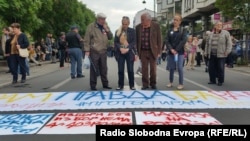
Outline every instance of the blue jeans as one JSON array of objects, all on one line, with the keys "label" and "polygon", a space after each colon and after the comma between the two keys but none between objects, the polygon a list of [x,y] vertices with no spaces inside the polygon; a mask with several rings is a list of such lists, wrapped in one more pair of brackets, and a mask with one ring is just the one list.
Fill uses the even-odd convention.
[{"label": "blue jeans", "polygon": [[183,85],[183,69],[184,55],[178,55],[178,59],[177,62],[175,62],[174,55],[170,54],[169,56],[168,54],[168,62],[167,66],[170,72],[169,75],[169,79],[170,83],[173,83],[174,79],[174,73],[176,69],[176,67],[177,67],[179,75],[179,84],[182,85]]},{"label": "blue jeans", "polygon": [[77,75],[77,76],[81,76],[82,74],[82,50],[79,48],[69,48],[69,53],[71,65],[71,74],[70,72],[71,77],[73,77]]},{"label": "blue jeans", "polygon": [[[26,69],[26,73],[29,77],[30,73],[29,64],[29,59],[27,57],[25,60]],[[18,74],[21,74],[20,67],[20,65],[18,65]]]}]

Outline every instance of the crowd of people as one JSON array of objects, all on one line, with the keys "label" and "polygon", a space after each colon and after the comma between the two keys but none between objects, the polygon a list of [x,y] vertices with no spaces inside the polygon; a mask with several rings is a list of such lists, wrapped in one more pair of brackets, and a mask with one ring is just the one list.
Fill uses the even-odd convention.
[{"label": "crowd of people", "polygon": [[[4,28],[5,48],[5,56],[8,63],[9,69],[13,77],[13,84],[17,83],[18,79],[18,74],[21,74],[21,83],[25,83],[26,79],[26,75],[29,75],[29,60],[41,67],[41,62],[48,60],[55,64],[59,58],[59,67],[64,67],[65,62],[70,62],[70,75],[72,79],[85,77],[82,72],[83,58],[89,62],[90,79],[89,82],[91,90],[96,90],[98,76],[100,76],[103,88],[106,89],[111,89],[107,75],[108,74],[107,57],[115,57],[118,69],[118,82],[116,90],[123,90],[124,86],[125,70],[125,63],[127,70],[130,90],[135,90],[134,77],[134,64],[136,60],[140,64],[136,73],[142,74],[142,86],[141,90],[153,89],[157,89],[157,67],[162,61],[167,61],[166,69],[169,71],[169,83],[165,86],[173,88],[174,80],[174,74],[177,69],[179,77],[177,88],[179,90],[184,89],[184,78],[183,69],[190,71],[201,66],[201,61],[204,61],[206,66],[205,71],[208,72],[209,80],[208,84],[216,84],[221,87],[224,82],[225,72],[226,59],[232,50],[232,38],[229,32],[222,29],[222,23],[217,21],[212,32],[207,31],[203,38],[197,36],[189,35],[186,29],[182,25],[182,16],[179,14],[175,14],[172,25],[167,31],[166,39],[162,38],[160,26],[157,22],[155,22],[149,13],[146,12],[141,15],[141,23],[134,28],[129,27],[130,23],[130,18],[124,15],[121,19],[121,25],[113,35],[106,21],[107,16],[103,13],[98,13],[94,22],[88,25],[84,38],[79,35],[79,26],[71,26],[69,33],[61,32],[59,38],[55,40],[52,36],[52,34],[48,34],[45,39],[41,39],[41,41],[36,43],[30,43],[26,35],[21,30],[21,25],[18,23],[13,23],[10,27]],[[27,48],[29,52],[29,57],[21,57],[19,53],[19,48]],[[112,50],[110,47],[110,41],[114,36],[114,40]]]}]

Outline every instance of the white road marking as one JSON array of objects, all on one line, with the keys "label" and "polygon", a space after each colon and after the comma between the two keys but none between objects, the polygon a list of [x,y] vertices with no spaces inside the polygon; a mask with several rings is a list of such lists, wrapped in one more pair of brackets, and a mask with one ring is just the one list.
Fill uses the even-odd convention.
[{"label": "white road marking", "polygon": [[61,82],[57,84],[50,88],[51,89],[57,89],[65,84],[71,80],[71,77],[68,78]]},{"label": "white road marking", "polygon": [[[212,90],[212,89],[208,87],[195,82],[196,81],[189,80],[191,79],[184,78],[184,80],[197,86],[209,91]],[[160,68],[162,67],[157,67],[158,69],[163,71],[166,72],[166,69]],[[176,74],[173,75],[178,78],[179,76]]]}]

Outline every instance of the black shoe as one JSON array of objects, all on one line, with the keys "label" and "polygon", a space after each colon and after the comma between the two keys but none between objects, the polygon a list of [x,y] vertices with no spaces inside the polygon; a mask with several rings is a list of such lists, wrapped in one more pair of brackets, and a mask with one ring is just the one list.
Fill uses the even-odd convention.
[{"label": "black shoe", "polygon": [[142,87],[141,90],[145,90],[149,88],[148,86],[146,87]]},{"label": "black shoe", "polygon": [[17,80],[13,80],[12,83],[12,84],[16,84],[17,82]]},{"label": "black shoe", "polygon": [[205,72],[208,72],[208,68],[205,68]]},{"label": "black shoe", "polygon": [[71,76],[72,80],[73,79],[77,78],[75,76]]},{"label": "black shoe", "polygon": [[214,82],[208,82],[208,84],[217,84]]},{"label": "black shoe", "polygon": [[123,90],[123,87],[117,87],[116,90]]},{"label": "black shoe", "polygon": [[136,90],[135,87],[130,87],[130,90]]},{"label": "black shoe", "polygon": [[157,89],[157,87],[155,86],[151,86],[152,89]]},{"label": "black shoe", "polygon": [[21,80],[21,83],[25,83],[27,81],[25,80]]},{"label": "black shoe", "polygon": [[93,91],[96,91],[97,90],[96,87],[91,87],[92,92]]},{"label": "black shoe", "polygon": [[112,87],[107,86],[103,86],[103,88],[108,89],[112,89]]},{"label": "black shoe", "polygon": [[77,75],[77,79],[78,78],[86,77],[84,75]]},{"label": "black shoe", "polygon": [[216,85],[221,86],[222,86],[222,83],[219,83]]}]

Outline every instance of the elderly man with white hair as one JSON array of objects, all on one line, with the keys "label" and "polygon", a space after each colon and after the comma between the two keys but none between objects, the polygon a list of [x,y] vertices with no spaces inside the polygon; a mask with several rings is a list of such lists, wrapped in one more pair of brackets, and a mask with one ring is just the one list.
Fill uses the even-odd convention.
[{"label": "elderly man with white hair", "polygon": [[109,82],[107,76],[107,53],[108,41],[112,39],[113,35],[108,26],[106,20],[107,16],[103,13],[98,13],[96,16],[96,21],[92,23],[88,26],[84,37],[85,39],[85,46],[84,48],[86,57],[89,57],[90,63],[91,61],[90,74],[90,84],[91,90],[98,90],[96,89],[97,81],[97,76],[101,75],[101,79],[102,83],[104,89],[113,89],[109,86]]}]

